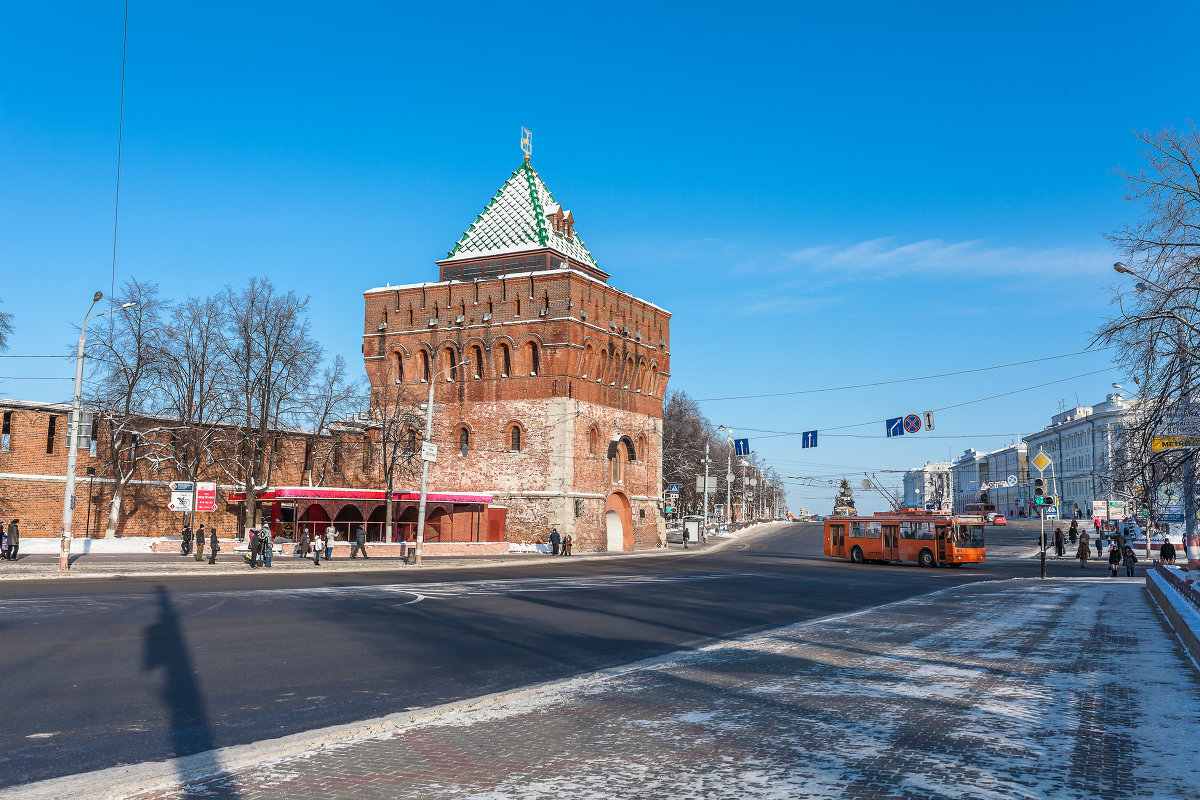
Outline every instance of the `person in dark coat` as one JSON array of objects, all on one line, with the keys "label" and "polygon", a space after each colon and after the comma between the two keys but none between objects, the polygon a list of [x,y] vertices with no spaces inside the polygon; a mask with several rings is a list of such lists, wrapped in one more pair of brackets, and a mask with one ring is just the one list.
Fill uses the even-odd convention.
[{"label": "person in dark coat", "polygon": [[1068,533],[1069,542],[1073,545],[1077,541],[1079,534],[1078,524],[1076,520],[1072,520]]},{"label": "person in dark coat", "polygon": [[184,557],[190,555],[192,548],[192,531],[189,525],[184,525],[182,530],[181,553]]},{"label": "person in dark coat", "polygon": [[1131,546],[1127,545],[1124,549],[1122,560],[1126,570],[1127,577],[1135,577],[1135,565],[1138,560]]},{"label": "person in dark coat", "polygon": [[1116,577],[1122,558],[1121,550],[1114,544],[1110,549],[1109,555],[1110,573],[1110,577]]},{"label": "person in dark coat", "polygon": [[553,527],[549,539],[552,549],[552,555],[559,555],[561,539],[556,527]]},{"label": "person in dark coat", "polygon": [[1085,532],[1081,534],[1077,549],[1076,556],[1080,561],[1081,569],[1086,569],[1087,563],[1090,554],[1089,535]]},{"label": "person in dark coat", "polygon": [[265,567],[272,568],[273,552],[273,534],[270,527],[264,527],[260,532],[259,536],[260,542],[260,550]]},{"label": "person in dark coat", "polygon": [[7,529],[7,545],[4,552],[6,560],[16,561],[18,557],[19,546],[20,542],[19,519],[14,518],[9,525]]},{"label": "person in dark coat", "polygon": [[1054,534],[1054,544],[1056,553],[1056,557],[1060,558],[1064,556],[1064,545],[1065,541],[1063,532],[1061,528],[1056,528]]},{"label": "person in dark coat", "polygon": [[367,552],[365,548],[366,538],[365,525],[359,524],[355,530],[355,539],[351,549],[351,558],[356,558],[356,553],[361,552],[364,559],[368,558]]},{"label": "person in dark coat", "polygon": [[1099,524],[1099,520],[1097,520],[1097,526],[1095,546],[1097,551],[1097,560],[1103,557],[1103,531]]},{"label": "person in dark coat", "polygon": [[208,561],[209,564],[215,564],[217,554],[220,550],[218,542],[218,537],[217,530],[215,527],[211,529],[209,546],[210,544],[210,553]]},{"label": "person in dark coat", "polygon": [[197,530],[195,536],[195,556],[198,561],[202,561],[204,557],[203,554],[207,535],[205,531],[205,527],[202,523]]},{"label": "person in dark coat", "polygon": [[1169,540],[1164,542],[1160,549],[1160,560],[1166,564],[1175,564],[1176,552],[1172,543]]},{"label": "person in dark coat", "polygon": [[251,535],[248,544],[248,549],[247,556],[249,564],[251,568],[257,568],[259,542],[258,531],[251,529]]}]

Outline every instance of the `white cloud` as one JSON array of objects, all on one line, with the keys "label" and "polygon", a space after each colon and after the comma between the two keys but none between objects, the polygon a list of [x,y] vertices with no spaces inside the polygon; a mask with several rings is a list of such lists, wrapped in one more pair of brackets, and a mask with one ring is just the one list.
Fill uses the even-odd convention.
[{"label": "white cloud", "polygon": [[946,273],[961,277],[1009,274],[1078,275],[1089,273],[1104,276],[1113,259],[1113,252],[1102,248],[1080,248],[1074,247],[1038,248],[994,245],[982,240],[951,242],[940,239],[929,239],[903,244],[893,236],[846,245],[819,245],[784,253],[789,262],[810,267],[815,271],[840,273],[854,278],[890,276],[919,273]]}]

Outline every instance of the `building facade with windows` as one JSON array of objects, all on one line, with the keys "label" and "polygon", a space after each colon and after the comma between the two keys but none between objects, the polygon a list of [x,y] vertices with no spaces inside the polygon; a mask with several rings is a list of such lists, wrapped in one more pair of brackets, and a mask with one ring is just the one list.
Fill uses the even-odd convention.
[{"label": "building facade with windows", "polygon": [[1066,517],[1077,513],[1085,518],[1091,515],[1093,501],[1127,497],[1129,491],[1118,478],[1128,457],[1121,441],[1126,424],[1136,412],[1138,400],[1125,398],[1119,393],[1107,394],[1105,402],[1092,406],[1078,406],[1053,415],[1050,426],[1025,438],[1030,458],[1043,451],[1053,462],[1043,473],[1033,469],[1033,476],[1046,478],[1047,491],[1060,499],[1060,515]]},{"label": "building facade with windows", "polygon": [[1020,501],[1028,481],[1027,447],[1025,441],[1017,444],[986,452],[969,449],[952,464],[951,468],[954,499],[953,508],[956,513],[964,513],[968,504],[983,502],[994,505],[997,512],[1007,516],[1016,516],[1021,505]]},{"label": "building facade with windows", "polygon": [[612,286],[575,230],[574,215],[559,206],[527,158],[503,185],[438,266],[438,280],[375,288],[365,292],[364,357],[373,395],[395,397],[396,404],[425,402],[431,381],[434,387],[433,443],[439,448],[430,472],[430,490],[444,492],[484,492],[506,508],[508,540],[543,540],[553,526],[583,551],[629,550],[655,546],[666,529],[661,513],[662,400],[670,373],[669,312]]},{"label": "building facade with windows", "polygon": [[910,508],[924,508],[934,511],[951,511],[953,504],[953,482],[950,462],[926,462],[922,467],[906,471],[903,476],[904,506]]}]

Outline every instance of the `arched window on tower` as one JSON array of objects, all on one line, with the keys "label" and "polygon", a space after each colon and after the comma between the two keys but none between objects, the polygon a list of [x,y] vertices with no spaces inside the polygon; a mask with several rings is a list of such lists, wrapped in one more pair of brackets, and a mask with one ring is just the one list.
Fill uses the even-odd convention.
[{"label": "arched window on tower", "polygon": [[521,306],[520,297],[514,299],[514,316],[519,317],[521,312]]},{"label": "arched window on tower", "polygon": [[517,425],[514,424],[511,428],[510,435],[510,452],[521,452],[522,444],[521,428]]},{"label": "arched window on tower", "polygon": [[586,379],[589,373],[594,353],[592,345],[590,343],[585,346],[580,373],[581,378]]},{"label": "arched window on tower", "polygon": [[526,346],[530,368],[530,375],[534,376],[538,375],[540,371],[539,354],[538,345],[534,342],[529,342]]},{"label": "arched window on tower", "polygon": [[422,349],[419,354],[419,359],[421,374],[421,382],[428,382],[430,379],[430,365],[429,352]]},{"label": "arched window on tower", "polygon": [[460,361],[455,350],[452,346],[445,349],[443,355],[448,368],[446,374],[446,381],[450,382],[458,380],[458,365]]},{"label": "arched window on tower", "polygon": [[400,351],[394,352],[393,363],[393,372],[394,382],[398,384],[402,383],[404,379],[403,368],[403,355]]},{"label": "arched window on tower", "polygon": [[484,370],[483,367],[483,355],[482,350],[477,344],[472,347],[472,353],[474,365],[474,375],[475,379],[482,379]]},{"label": "arched window on tower", "polygon": [[593,426],[589,429],[588,436],[588,442],[589,454],[595,456],[597,453],[599,441],[599,435],[597,427]]},{"label": "arched window on tower", "polygon": [[508,345],[502,342],[499,344],[500,358],[499,369],[501,378],[508,378],[511,373],[511,354]]},{"label": "arched window on tower", "polygon": [[470,436],[469,431],[466,427],[462,427],[459,432],[459,448],[461,457],[467,457],[469,450],[469,440]]}]

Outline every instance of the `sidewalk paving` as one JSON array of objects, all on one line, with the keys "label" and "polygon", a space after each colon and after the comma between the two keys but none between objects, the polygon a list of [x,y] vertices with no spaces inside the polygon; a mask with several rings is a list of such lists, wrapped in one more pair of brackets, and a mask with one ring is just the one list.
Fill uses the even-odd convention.
[{"label": "sidewalk paving", "polygon": [[971,584],[852,614],[802,624],[504,697],[487,704],[375,721],[374,735],[268,760],[218,751],[207,756],[212,777],[136,795],[139,800],[318,798],[571,798],[718,797],[763,798],[1055,798],[1200,797],[1200,761],[1193,755],[1200,738],[1200,674],[1147,599],[1142,580],[1081,578],[1046,581],[1019,579]]},{"label": "sidewalk paving", "polygon": [[[0,581],[83,578],[154,577],[166,575],[223,575],[291,572],[370,572],[419,569],[405,564],[398,556],[371,556],[365,559],[339,556],[331,560],[323,559],[318,567],[311,559],[276,553],[271,568],[251,569],[244,561],[244,551],[221,550],[215,565],[208,565],[206,556],[203,562],[176,553],[78,554],[72,556],[70,570],[65,574],[58,569],[58,556],[46,554],[21,555],[16,562],[0,561]],[[710,536],[706,544],[691,543],[686,549],[679,534],[668,536],[668,547],[613,553],[580,553],[570,556],[557,556],[535,552],[517,552],[500,555],[466,556],[423,556],[423,566],[436,568],[526,565],[561,560],[564,564],[571,561],[673,555],[717,549],[736,540],[740,535],[764,532],[771,526],[785,523],[764,523],[735,533],[719,536]]]}]

